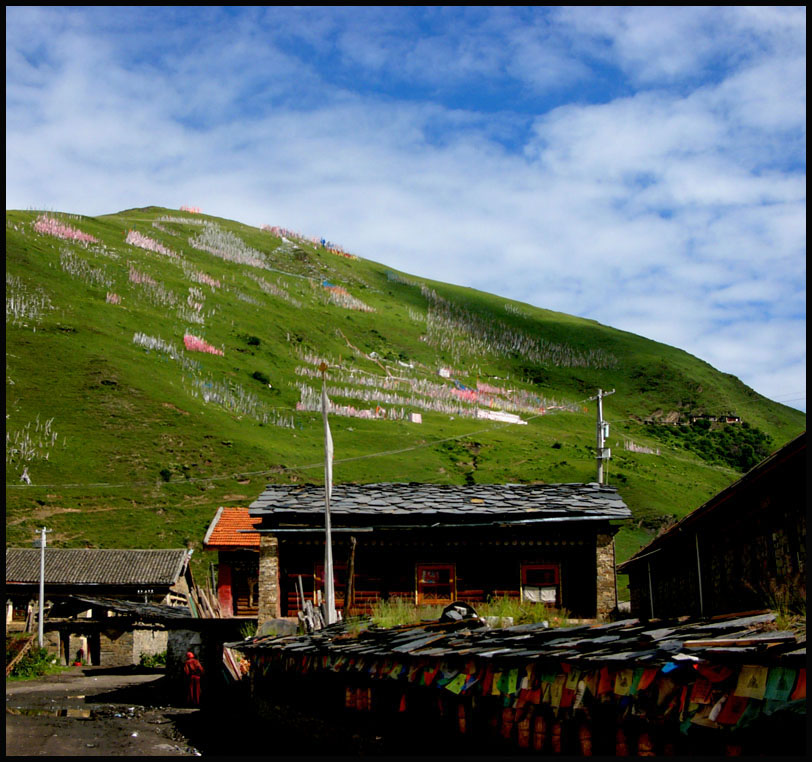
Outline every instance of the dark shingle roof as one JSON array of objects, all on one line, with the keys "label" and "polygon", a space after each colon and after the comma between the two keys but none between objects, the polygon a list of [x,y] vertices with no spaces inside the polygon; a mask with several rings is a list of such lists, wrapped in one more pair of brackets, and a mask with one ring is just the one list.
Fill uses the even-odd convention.
[{"label": "dark shingle roof", "polygon": [[[512,520],[547,519],[551,520],[602,519],[625,519],[632,514],[614,488],[596,484],[571,484],[525,485],[521,484],[464,486],[402,483],[357,484],[334,485],[330,506],[332,515],[352,523],[353,516],[373,524],[377,520],[402,520],[409,524],[421,524],[439,520],[460,521],[499,519]],[[324,515],[324,487],[317,485],[270,485],[249,508],[249,514],[281,521],[288,519],[306,521],[310,515]]]},{"label": "dark shingle roof", "polygon": [[246,652],[268,650],[302,654],[342,654],[348,657],[371,653],[382,658],[409,655],[415,657],[437,656],[511,660],[531,660],[545,667],[567,662],[586,670],[612,665],[627,668],[638,666],[659,667],[669,662],[690,665],[701,659],[758,664],[765,660],[805,664],[805,633],[774,631],[775,614],[767,612],[759,615],[733,614],[711,620],[703,619],[648,622],[634,619],[598,625],[583,624],[560,628],[548,628],[546,623],[525,624],[501,629],[489,629],[482,621],[468,619],[456,622],[432,622],[389,628],[373,627],[353,632],[342,622],[307,635],[261,636],[226,645]]},{"label": "dark shingle roof", "polygon": [[[46,548],[45,553],[45,584],[150,585],[173,585],[183,572],[189,552],[184,549],[146,550]],[[30,549],[6,549],[6,584],[25,584],[40,583],[40,550],[36,548]]]},{"label": "dark shingle roof", "polygon": [[188,606],[177,606],[122,600],[108,597],[72,595],[55,602],[50,617],[72,616],[91,607],[98,608],[114,612],[119,615],[135,617],[142,621],[163,621],[171,619],[187,619],[193,617]]}]

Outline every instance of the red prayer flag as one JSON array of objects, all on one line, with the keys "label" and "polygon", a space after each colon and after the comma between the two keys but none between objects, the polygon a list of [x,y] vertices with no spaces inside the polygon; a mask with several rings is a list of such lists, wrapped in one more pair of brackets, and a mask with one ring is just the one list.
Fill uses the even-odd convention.
[{"label": "red prayer flag", "polygon": [[790,700],[806,699],[806,668],[801,668],[799,671],[795,687],[790,697]]},{"label": "red prayer flag", "polygon": [[716,720],[717,723],[722,724],[732,725],[738,722],[745,710],[747,706],[749,699],[745,697],[736,696],[735,694],[730,694]]}]

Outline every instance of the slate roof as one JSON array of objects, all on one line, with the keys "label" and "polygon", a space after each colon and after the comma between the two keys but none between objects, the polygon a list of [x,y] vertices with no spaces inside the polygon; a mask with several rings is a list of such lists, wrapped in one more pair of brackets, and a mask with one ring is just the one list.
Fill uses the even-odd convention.
[{"label": "slate roof", "polygon": [[247,507],[220,507],[217,512],[208,529],[203,541],[203,545],[206,550],[249,548],[258,549],[260,544],[260,535],[256,533],[251,533],[247,531],[259,527],[262,522],[261,518],[251,516]]},{"label": "slate roof", "polygon": [[[564,521],[625,519],[631,517],[631,512],[613,487],[590,483],[531,485],[518,484],[462,486],[407,483],[356,484],[334,485],[330,505],[332,517],[340,524],[357,525],[361,524],[424,526],[439,524],[511,523],[529,521]],[[324,514],[324,487],[319,485],[270,485],[249,508],[250,516],[265,518],[265,525],[278,526],[284,523],[312,524],[321,521]]]},{"label": "slate roof", "polygon": [[490,630],[482,620],[440,621],[389,628],[374,627],[353,632],[342,622],[307,635],[261,636],[225,645],[247,652],[269,649],[294,654],[323,654],[382,657],[476,657],[503,661],[528,660],[553,666],[566,662],[583,669],[624,666],[660,667],[670,662],[694,663],[702,659],[719,662],[759,664],[766,661],[805,666],[805,633],[774,631],[775,613],[765,612],[756,614],[737,614],[709,619],[647,621],[632,619],[601,625],[579,624],[558,628],[548,628],[544,622]]},{"label": "slate roof", "polygon": [[188,606],[174,606],[123,600],[106,597],[93,597],[72,595],[56,602],[51,610],[50,617],[72,616],[93,607],[100,608],[114,612],[119,615],[132,617],[144,621],[159,621],[193,618]]},{"label": "slate roof", "polygon": [[[109,585],[172,586],[184,572],[189,553],[184,549],[144,550],[114,549],[69,549],[48,547],[45,551],[45,584],[50,585]],[[6,549],[6,584],[40,584],[40,548],[24,549]]]}]

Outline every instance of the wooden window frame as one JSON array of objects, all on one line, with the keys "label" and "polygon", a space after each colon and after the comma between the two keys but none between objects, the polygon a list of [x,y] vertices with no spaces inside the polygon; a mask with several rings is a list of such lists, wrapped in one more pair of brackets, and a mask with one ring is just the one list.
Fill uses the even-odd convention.
[{"label": "wooden window frame", "polygon": [[[448,604],[456,600],[456,584],[457,580],[455,563],[415,563],[415,600],[417,605],[437,605]],[[421,582],[422,572],[432,570],[447,570],[449,573],[449,598],[427,598],[423,587],[428,583]]]},{"label": "wooden window frame", "polygon": [[[562,604],[561,564],[557,562],[522,562],[520,565],[520,600],[523,602],[530,602],[525,597],[525,588],[530,586],[527,581],[528,572],[538,570],[553,570],[554,574],[554,583],[543,587],[556,587],[556,599],[554,603],[544,602],[548,607],[561,608]],[[536,584],[531,587],[541,587]]]}]

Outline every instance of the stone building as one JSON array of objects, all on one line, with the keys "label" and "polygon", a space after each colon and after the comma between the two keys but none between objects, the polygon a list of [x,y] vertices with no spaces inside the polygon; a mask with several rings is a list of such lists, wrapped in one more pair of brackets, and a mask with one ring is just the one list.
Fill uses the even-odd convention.
[{"label": "stone building", "polygon": [[[138,664],[141,656],[166,652],[168,641],[163,612],[158,618],[140,618],[134,614],[125,617],[116,607],[126,606],[126,602],[137,602],[145,611],[156,605],[164,612],[174,607],[180,616],[189,616],[188,599],[194,585],[189,564],[191,551],[184,549],[145,550],[113,549],[71,549],[48,547],[45,551],[45,572],[44,587],[46,602],[45,636],[47,647],[59,655],[62,664],[72,664],[81,650],[83,662],[94,665],[115,666]],[[7,630],[23,629],[27,613],[38,599],[40,579],[40,549],[6,549],[6,580]]]},{"label": "stone building", "polygon": [[804,432],[651,542],[618,567],[618,571],[629,575],[632,615],[646,618],[691,615],[706,616],[771,607],[806,604],[806,436]]},{"label": "stone building", "polygon": [[[519,485],[474,485],[386,484],[334,485],[331,501],[334,575],[337,608],[347,613],[365,613],[378,600],[401,598],[420,604],[445,604],[459,599],[475,606],[493,597],[507,596],[567,609],[573,617],[590,618],[608,615],[617,605],[613,538],[619,521],[632,515],[614,488],[595,484]],[[276,618],[296,616],[302,591],[306,599],[314,600],[324,587],[324,487],[312,485],[286,486],[270,485],[249,508],[250,517],[258,520],[258,623]]]}]

